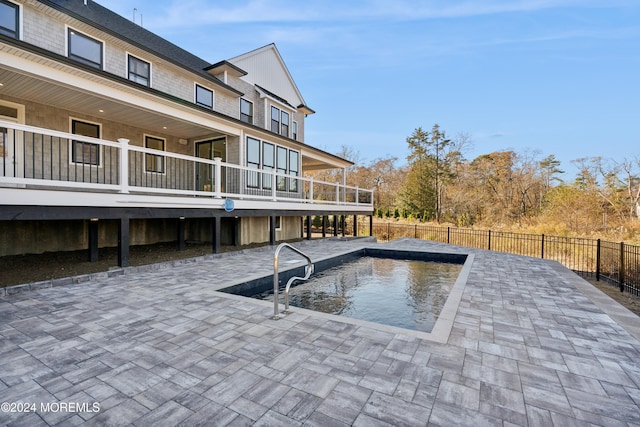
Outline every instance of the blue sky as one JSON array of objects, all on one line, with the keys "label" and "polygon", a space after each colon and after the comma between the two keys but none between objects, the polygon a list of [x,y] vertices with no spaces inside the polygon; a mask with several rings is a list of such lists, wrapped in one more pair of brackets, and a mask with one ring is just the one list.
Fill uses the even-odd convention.
[{"label": "blue sky", "polygon": [[103,5],[132,20],[135,6],[136,21],[146,28],[210,62],[228,59],[274,41],[308,105],[318,113],[306,118],[306,142],[336,154],[344,144],[358,152],[363,163],[392,154],[405,164],[408,151],[405,139],[419,126],[430,129],[435,122],[451,136],[461,133],[470,135],[473,146],[465,153],[468,159],[494,151],[512,149],[520,153],[540,151],[540,158],[553,154],[560,160],[569,180],[576,171],[570,160],[597,155],[615,160],[640,156],[640,2],[634,0],[358,0],[348,1],[316,0],[298,1],[284,0],[98,0]]}]

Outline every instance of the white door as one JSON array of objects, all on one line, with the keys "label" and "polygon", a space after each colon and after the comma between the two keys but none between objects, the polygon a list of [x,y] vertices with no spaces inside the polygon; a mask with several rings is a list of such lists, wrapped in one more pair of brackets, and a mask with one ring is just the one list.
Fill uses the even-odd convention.
[{"label": "white door", "polygon": [[[22,144],[21,132],[15,130],[11,128],[0,126],[0,177],[17,177],[21,176],[22,164],[21,148]],[[16,123],[24,123],[24,106],[0,100],[0,120]]]}]

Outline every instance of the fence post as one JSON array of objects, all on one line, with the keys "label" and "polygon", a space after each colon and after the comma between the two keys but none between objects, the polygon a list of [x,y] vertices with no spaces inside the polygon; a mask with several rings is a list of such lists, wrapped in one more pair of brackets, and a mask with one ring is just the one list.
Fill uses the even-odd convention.
[{"label": "fence post", "polygon": [[418,227],[416,223],[414,226],[414,238],[417,239],[417,227]]},{"label": "fence post", "polygon": [[390,223],[387,223],[387,241],[390,241]]},{"label": "fence post", "polygon": [[624,242],[620,242],[620,263],[619,276],[620,292],[624,292],[625,273],[624,256]]},{"label": "fence post", "polygon": [[601,239],[597,239],[596,254],[596,281],[600,281],[600,273],[601,253]]},{"label": "fence post", "polygon": [[451,243],[450,242],[450,227],[447,227],[447,244]]},{"label": "fence post", "polygon": [[488,250],[491,250],[491,230],[488,230]]},{"label": "fence post", "polygon": [[545,236],[543,233],[541,236],[541,258],[544,259],[544,254],[545,240]]}]

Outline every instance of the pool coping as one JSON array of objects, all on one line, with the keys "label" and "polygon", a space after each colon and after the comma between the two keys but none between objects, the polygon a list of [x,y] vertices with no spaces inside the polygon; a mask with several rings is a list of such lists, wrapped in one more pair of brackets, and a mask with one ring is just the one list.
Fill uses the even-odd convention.
[{"label": "pool coping", "polygon": [[[411,252],[426,254],[441,254],[458,257],[462,256],[466,258],[443,307],[440,312],[431,332],[418,331],[359,319],[325,313],[297,307],[290,308],[288,313],[279,312],[280,319],[284,319],[288,316],[294,314],[301,314],[312,317],[350,324],[396,334],[401,334],[439,343],[447,343],[449,339],[462,297],[476,256],[472,253],[423,250],[411,250]],[[214,289],[221,296],[235,300],[256,303],[257,305],[273,307],[273,302],[260,300],[245,296],[225,292],[222,290],[238,285],[267,278],[273,275],[260,274],[232,283],[221,284]],[[382,249],[378,246],[364,246],[359,248],[335,253],[331,255],[313,260],[313,264],[337,258],[352,256],[358,252],[370,250],[375,253],[380,252],[404,252],[403,250],[387,249]],[[279,270],[280,273],[292,271],[306,264],[302,259],[301,261]]]}]

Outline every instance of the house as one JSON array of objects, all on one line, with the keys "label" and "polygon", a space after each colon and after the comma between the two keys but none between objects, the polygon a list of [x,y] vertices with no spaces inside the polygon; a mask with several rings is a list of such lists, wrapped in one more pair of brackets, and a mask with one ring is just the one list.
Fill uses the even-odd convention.
[{"label": "house", "polygon": [[306,104],[275,45],[271,44],[233,58],[211,64],[90,0],[0,0],[0,256],[51,251],[87,249],[94,260],[99,247],[119,246],[119,265],[128,265],[129,245],[191,240],[212,243],[212,251],[219,251],[220,245],[275,241],[303,237],[304,218],[308,226],[311,216],[373,215],[372,191],[347,185],[345,174],[339,183],[318,182],[304,176],[308,170],[345,169],[352,163],[305,143],[305,119],[316,112]]}]

